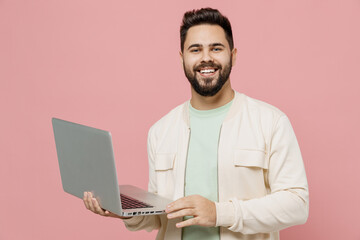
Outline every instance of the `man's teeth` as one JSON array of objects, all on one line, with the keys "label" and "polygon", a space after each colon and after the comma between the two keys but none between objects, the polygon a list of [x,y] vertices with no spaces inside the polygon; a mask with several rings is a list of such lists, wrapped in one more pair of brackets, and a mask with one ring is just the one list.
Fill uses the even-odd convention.
[{"label": "man's teeth", "polygon": [[202,73],[211,73],[215,72],[215,69],[204,69],[199,71]]}]

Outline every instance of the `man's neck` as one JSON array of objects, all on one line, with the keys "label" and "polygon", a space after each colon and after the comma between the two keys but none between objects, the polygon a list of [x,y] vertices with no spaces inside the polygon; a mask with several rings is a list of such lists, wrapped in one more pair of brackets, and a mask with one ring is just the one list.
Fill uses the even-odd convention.
[{"label": "man's neck", "polygon": [[224,85],[220,91],[215,95],[214,96],[206,97],[199,95],[192,87],[191,89],[192,97],[190,101],[193,108],[200,110],[208,110],[217,108],[222,106],[230,102],[234,97],[234,91],[231,87],[229,79]]}]

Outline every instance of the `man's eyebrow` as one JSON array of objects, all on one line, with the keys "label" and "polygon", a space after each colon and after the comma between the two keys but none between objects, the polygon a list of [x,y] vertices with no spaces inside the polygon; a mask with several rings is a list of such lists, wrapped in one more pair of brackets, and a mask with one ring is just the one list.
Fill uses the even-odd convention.
[{"label": "man's eyebrow", "polygon": [[203,45],[199,44],[193,44],[189,46],[188,49],[189,49],[193,47],[201,47]]},{"label": "man's eyebrow", "polygon": [[[214,47],[219,46],[225,47],[225,45],[221,43],[213,43],[209,44],[210,47]],[[198,44],[193,44],[189,46],[188,49],[192,48],[193,47],[201,47],[204,45]]]},{"label": "man's eyebrow", "polygon": [[221,43],[213,43],[209,45],[212,47],[219,46],[225,47],[225,45]]}]

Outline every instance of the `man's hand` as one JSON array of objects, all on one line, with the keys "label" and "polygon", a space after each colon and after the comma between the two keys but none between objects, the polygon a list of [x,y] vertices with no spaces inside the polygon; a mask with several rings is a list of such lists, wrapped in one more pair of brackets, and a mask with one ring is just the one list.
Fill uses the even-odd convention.
[{"label": "man's hand", "polygon": [[216,224],[216,208],[215,203],[199,195],[192,195],[177,200],[171,203],[167,206],[166,213],[168,213],[167,217],[170,219],[182,217],[187,216],[193,216],[193,218],[187,220],[176,224],[176,227],[180,228],[192,225],[197,225],[210,227],[214,227]]},{"label": "man's hand", "polygon": [[97,200],[93,197],[91,192],[84,192],[84,195],[83,200],[85,205],[87,209],[93,212],[102,216],[118,218],[123,219],[128,219],[128,217],[122,217],[101,208]]}]

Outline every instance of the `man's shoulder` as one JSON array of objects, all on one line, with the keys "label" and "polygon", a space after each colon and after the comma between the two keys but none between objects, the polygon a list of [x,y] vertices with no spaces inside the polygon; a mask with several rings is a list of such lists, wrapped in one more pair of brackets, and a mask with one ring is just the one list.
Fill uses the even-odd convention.
[{"label": "man's shoulder", "polygon": [[285,126],[284,124],[288,122],[289,120],[285,113],[277,107],[266,102],[244,95],[243,98],[243,107],[238,116],[242,116],[242,121],[245,126],[252,126],[252,128],[257,129],[263,134],[257,135],[256,131],[248,135],[254,134],[254,136],[260,136],[264,139],[270,139],[275,130],[280,127]]},{"label": "man's shoulder", "polygon": [[276,107],[273,105],[258,99],[253,98],[248,96],[244,94],[240,94],[243,95],[244,100],[246,106],[250,111],[254,111],[260,114],[261,115],[267,115],[272,116],[276,118],[283,117],[281,116],[286,116],[284,112],[277,107]]},{"label": "man's shoulder", "polygon": [[160,130],[165,128],[169,128],[170,125],[174,125],[178,123],[179,121],[183,121],[183,113],[185,105],[189,102],[187,101],[177,106],[171,110],[151,126],[150,131],[155,131]]}]

